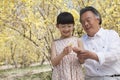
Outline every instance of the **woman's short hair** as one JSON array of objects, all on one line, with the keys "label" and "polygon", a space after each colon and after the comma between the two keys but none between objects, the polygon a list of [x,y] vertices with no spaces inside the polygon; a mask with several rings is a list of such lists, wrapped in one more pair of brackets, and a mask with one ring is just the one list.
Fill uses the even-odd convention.
[{"label": "woman's short hair", "polygon": [[57,24],[74,24],[75,22],[74,23],[74,18],[72,14],[68,12],[61,12],[57,17]]}]

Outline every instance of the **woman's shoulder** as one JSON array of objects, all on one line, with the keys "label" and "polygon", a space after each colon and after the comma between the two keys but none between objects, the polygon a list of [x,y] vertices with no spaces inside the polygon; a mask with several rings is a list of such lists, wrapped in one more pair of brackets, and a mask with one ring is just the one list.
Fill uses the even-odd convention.
[{"label": "woman's shoulder", "polygon": [[75,36],[72,37],[76,39],[78,40],[81,40],[81,37]]},{"label": "woman's shoulder", "polygon": [[56,39],[52,40],[55,42],[60,40],[60,38]]},{"label": "woman's shoulder", "polygon": [[54,38],[53,43],[56,43],[60,41],[62,39],[58,38],[56,39],[55,40]]},{"label": "woman's shoulder", "polygon": [[73,40],[78,39],[76,40],[81,40],[81,38],[77,36],[72,36],[72,37],[61,39],[63,38],[54,39],[53,42],[63,41],[72,39]]}]

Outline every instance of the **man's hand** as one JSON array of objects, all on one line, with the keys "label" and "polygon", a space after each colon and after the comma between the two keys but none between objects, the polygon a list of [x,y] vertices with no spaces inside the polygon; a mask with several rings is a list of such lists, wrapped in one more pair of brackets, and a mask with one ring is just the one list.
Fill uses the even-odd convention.
[{"label": "man's hand", "polygon": [[83,64],[85,61],[84,56],[80,56],[81,53],[82,55],[82,50],[78,48],[74,47],[73,50],[76,54],[77,52],[77,56],[78,58],[80,63]]},{"label": "man's hand", "polygon": [[79,48],[76,47],[72,48],[75,53],[79,54],[83,51]]},{"label": "man's hand", "polygon": [[78,48],[74,47],[73,50],[76,54],[77,52],[77,56],[79,60],[85,62],[86,59],[92,59],[98,61],[99,61],[98,56],[97,57],[96,53],[88,51],[89,50],[81,50]]}]

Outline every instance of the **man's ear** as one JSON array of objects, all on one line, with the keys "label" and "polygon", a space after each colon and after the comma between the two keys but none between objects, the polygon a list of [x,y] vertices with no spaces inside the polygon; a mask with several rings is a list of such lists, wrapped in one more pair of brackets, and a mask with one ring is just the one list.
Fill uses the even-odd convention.
[{"label": "man's ear", "polygon": [[100,23],[100,19],[98,17],[97,19],[98,23]]}]

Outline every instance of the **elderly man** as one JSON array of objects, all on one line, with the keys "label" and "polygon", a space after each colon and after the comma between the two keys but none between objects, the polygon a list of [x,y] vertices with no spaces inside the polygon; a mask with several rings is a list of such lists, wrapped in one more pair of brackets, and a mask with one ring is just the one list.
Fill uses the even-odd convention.
[{"label": "elderly man", "polygon": [[[118,34],[113,30],[111,30],[103,29],[101,26],[102,21],[101,16],[97,10],[93,7],[92,6],[88,6],[82,9],[81,8],[80,15],[80,23],[81,23],[84,30],[87,34],[86,34],[82,36],[82,40],[84,45],[85,50],[81,50],[75,47],[74,46],[73,51],[77,53],[78,59],[79,59],[81,63],[84,63],[85,69],[85,80],[120,80],[120,38]],[[84,62],[81,62],[82,60],[80,59],[84,59]]]}]

